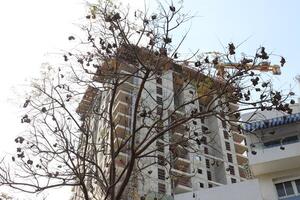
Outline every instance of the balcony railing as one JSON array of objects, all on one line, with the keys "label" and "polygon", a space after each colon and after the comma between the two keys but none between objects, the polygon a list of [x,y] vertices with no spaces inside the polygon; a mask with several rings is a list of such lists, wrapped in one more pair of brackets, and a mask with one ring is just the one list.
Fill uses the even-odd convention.
[{"label": "balcony railing", "polygon": [[175,179],[175,186],[177,186],[181,185],[186,187],[190,187],[191,189],[192,185],[190,178],[189,179],[180,177],[178,177],[176,181]]}]

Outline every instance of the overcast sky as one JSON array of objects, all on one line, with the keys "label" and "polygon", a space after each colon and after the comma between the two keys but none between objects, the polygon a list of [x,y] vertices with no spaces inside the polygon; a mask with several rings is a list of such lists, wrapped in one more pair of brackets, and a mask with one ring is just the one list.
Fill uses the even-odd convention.
[{"label": "overcast sky", "polygon": [[[75,24],[85,16],[85,3],[80,0],[2,0],[0,4],[0,67],[1,71],[0,86],[1,93],[0,98],[0,107],[1,113],[0,118],[1,132],[0,149],[2,153],[13,150],[13,138],[23,130],[20,124],[20,107],[22,100],[15,92],[25,84],[25,80],[29,80],[33,77],[38,77],[40,67],[42,63],[50,61],[54,55],[69,47],[67,37],[71,34],[78,32],[78,28]],[[298,59],[300,58],[300,29],[299,25],[300,13],[300,1],[294,0],[195,0],[185,0],[185,10],[196,13],[198,17],[193,20],[189,36],[182,50],[187,54],[190,50],[211,51],[223,51],[223,46],[227,46],[230,41],[238,44],[248,40],[239,47],[240,51],[252,55],[259,46],[263,45],[275,54],[286,56],[287,64],[282,70],[282,75],[275,78],[275,87],[288,91],[292,88],[298,95],[300,90],[294,78],[300,71]],[[135,8],[143,6],[143,0],[127,0]],[[48,199],[61,199],[60,192]]]}]

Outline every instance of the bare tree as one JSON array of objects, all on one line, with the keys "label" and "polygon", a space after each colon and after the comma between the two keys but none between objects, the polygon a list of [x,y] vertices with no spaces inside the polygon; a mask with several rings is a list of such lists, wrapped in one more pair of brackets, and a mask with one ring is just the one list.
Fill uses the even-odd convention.
[{"label": "bare tree", "polygon": [[[270,79],[265,82],[257,70],[272,70],[277,74],[279,67],[266,63],[270,56],[262,46],[254,56],[237,57],[234,43],[229,44],[226,52],[220,53],[214,52],[201,54],[197,52],[189,57],[180,56],[180,48],[187,35],[186,33],[179,41],[177,29],[194,17],[182,12],[182,5],[166,5],[160,2],[157,11],[151,14],[140,11],[131,12],[108,1],[100,1],[99,4],[89,5],[90,10],[82,27],[86,35],[83,40],[70,35],[69,40],[81,44],[72,52],[65,52],[63,56],[64,64],[57,67],[48,66],[43,77],[32,84],[32,91],[23,105],[26,112],[20,121],[26,125],[26,133],[14,139],[19,145],[16,156],[10,161],[4,159],[1,166],[0,183],[25,192],[36,193],[52,188],[73,186],[82,199],[121,199],[135,192],[130,191],[139,179],[146,179],[151,173],[151,166],[162,162],[168,172],[166,176],[171,179],[173,184],[185,179],[173,171],[175,160],[190,153],[202,155],[201,144],[209,144],[218,154],[218,147],[214,140],[216,133],[212,130],[195,128],[191,125],[195,119],[203,120],[218,119],[232,129],[240,131],[243,123],[240,118],[240,111],[274,109],[290,113],[289,104],[283,103],[292,93],[284,95],[273,89]],[[160,83],[163,77],[167,77],[171,70],[172,92],[168,92],[157,98],[156,93],[162,94],[160,88],[151,91],[150,83]],[[194,91],[188,98],[184,96],[186,91],[192,87]],[[160,157],[157,151],[168,151],[168,156]],[[126,160],[122,159],[122,152],[127,154]],[[230,106],[238,103],[239,108]],[[282,67],[286,61],[281,58]],[[176,136],[175,132],[183,133]],[[120,126],[126,127],[121,131]]]}]

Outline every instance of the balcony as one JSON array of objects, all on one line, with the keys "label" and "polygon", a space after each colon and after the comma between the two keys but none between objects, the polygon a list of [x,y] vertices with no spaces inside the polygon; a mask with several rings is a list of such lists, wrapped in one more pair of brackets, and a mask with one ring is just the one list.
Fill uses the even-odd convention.
[{"label": "balcony", "polygon": [[183,146],[188,145],[188,135],[185,135],[182,133],[179,132],[184,132],[179,126],[177,131],[177,127],[173,132],[172,130],[173,134],[171,138],[171,141],[175,143],[177,143],[183,145]]},{"label": "balcony", "polygon": [[190,175],[191,171],[190,170],[190,162],[188,160],[180,158],[177,158],[174,163],[174,167],[173,165],[175,171],[177,172],[184,175]]},{"label": "balcony", "polygon": [[245,145],[235,142],[234,141],[234,145],[236,153],[240,154],[244,154],[247,150],[247,147]]},{"label": "balcony", "polygon": [[130,117],[122,115],[123,114],[119,114],[115,117],[114,121],[115,125],[121,127],[130,128],[131,126],[131,121]]},{"label": "balcony", "polygon": [[224,185],[224,184],[217,182],[209,180],[208,179],[208,184],[211,184],[213,188],[214,187],[220,186]]},{"label": "balcony", "polygon": [[248,163],[248,158],[244,155],[238,153],[236,154],[237,160],[238,165],[241,165],[242,166]]},{"label": "balcony", "polygon": [[251,167],[252,171],[255,176],[263,174],[276,172],[279,171],[287,170],[300,167],[300,143],[299,141],[294,143],[286,144],[283,147],[285,148],[279,148],[282,146],[271,146],[267,148],[262,145],[258,145],[253,149],[256,151],[256,155],[250,154],[249,155],[249,163]]},{"label": "balcony", "polygon": [[239,165],[238,170],[239,170],[239,174],[242,179],[247,179],[248,175],[247,176],[247,171],[244,167]]},{"label": "balcony", "polygon": [[126,153],[120,152],[117,157],[116,156],[115,163],[117,168],[124,168],[126,165],[127,161],[128,157],[127,159],[128,155]]},{"label": "balcony", "polygon": [[124,115],[131,116],[131,106],[130,106],[126,103],[119,101],[113,109],[113,116],[116,117],[118,113],[119,114],[120,113]]},{"label": "balcony", "polygon": [[178,162],[185,162],[190,163],[190,160],[188,151],[180,147],[176,149],[176,155],[173,156],[177,159]]},{"label": "balcony", "polygon": [[177,136],[177,137],[180,136],[182,137],[182,135],[183,137],[186,132],[186,127],[183,125],[178,125],[180,126],[175,126],[177,127],[172,129],[172,133],[175,133],[173,134],[178,133]]},{"label": "balcony", "polygon": [[245,140],[246,136],[242,134],[238,133],[240,132],[232,131],[232,135],[233,139],[234,142],[241,143]]},{"label": "balcony", "polygon": [[192,191],[192,189],[191,178],[189,177],[179,177],[181,176],[177,177],[176,178],[174,181],[174,190],[175,194],[183,193]]},{"label": "balcony", "polygon": [[119,91],[118,92],[116,96],[115,101],[116,102],[122,102],[127,104],[130,105],[132,104],[132,97],[131,93],[121,90]]},{"label": "balcony", "polygon": [[117,125],[115,128],[115,137],[123,139],[127,139],[128,138],[130,134],[129,130],[125,127],[120,125]]}]

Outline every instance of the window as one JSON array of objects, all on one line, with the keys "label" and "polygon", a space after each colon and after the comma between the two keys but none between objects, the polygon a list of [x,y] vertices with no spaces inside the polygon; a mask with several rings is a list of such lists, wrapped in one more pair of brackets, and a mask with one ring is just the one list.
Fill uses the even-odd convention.
[{"label": "window", "polygon": [[201,126],[201,129],[203,134],[207,134],[208,132],[208,128],[205,126]]},{"label": "window", "polygon": [[202,136],[200,140],[203,144],[207,145],[207,137],[203,136],[203,138]]},{"label": "window", "polygon": [[211,188],[214,186],[212,184],[208,184],[208,187]]},{"label": "window", "polygon": [[157,149],[159,152],[164,152],[164,144],[161,142],[157,141],[156,143]]},{"label": "window", "polygon": [[165,164],[165,160],[163,156],[159,155],[157,157],[158,161],[158,165],[164,166]]},{"label": "window", "polygon": [[275,185],[279,199],[284,199],[288,197],[299,196],[300,196],[300,179],[296,179],[298,180],[288,181],[284,182],[275,184]]},{"label": "window", "polygon": [[233,159],[231,154],[227,153],[228,162],[233,163]]},{"label": "window", "polygon": [[300,179],[296,180],[295,181],[296,186],[297,188],[299,194],[300,192]]},{"label": "window", "polygon": [[226,126],[226,121],[223,121],[222,119],[222,126],[225,130]]},{"label": "window", "polygon": [[225,144],[226,150],[230,151],[231,150],[230,145],[230,143],[229,142],[225,142]]},{"label": "window", "polygon": [[204,124],[205,124],[205,118],[201,118],[201,123]]},{"label": "window", "polygon": [[199,161],[201,161],[201,156],[195,156],[195,159]]},{"label": "window", "polygon": [[158,95],[162,95],[162,87],[157,86],[156,88],[157,92]]},{"label": "window", "polygon": [[165,180],[165,170],[163,169],[158,168],[158,179],[163,180]]},{"label": "window", "polygon": [[157,85],[158,84],[162,84],[162,78],[161,77],[157,77],[156,80]]},{"label": "window", "polygon": [[229,166],[229,171],[231,175],[235,175],[235,173],[234,166],[230,165]]},{"label": "window", "polygon": [[295,194],[294,193],[294,192],[291,181],[287,181],[287,182],[275,184],[276,189],[277,191],[278,197],[283,197],[291,195]]},{"label": "window", "polygon": [[237,182],[236,179],[232,178],[231,179],[231,183],[236,183]]},{"label": "window", "polygon": [[189,90],[189,93],[192,95],[195,93],[191,90]]},{"label": "window", "polygon": [[207,154],[208,154],[208,148],[206,147],[204,147],[204,153]]},{"label": "window", "polygon": [[163,113],[163,109],[161,107],[157,107],[157,115],[161,116]]},{"label": "window", "polygon": [[298,137],[296,136],[291,136],[281,139],[274,140],[266,142],[264,142],[264,146],[268,148],[276,146],[284,145],[294,143],[299,141]]},{"label": "window", "polygon": [[229,135],[227,131],[225,130],[223,131],[224,137],[225,139],[229,139]]},{"label": "window", "polygon": [[209,159],[205,159],[206,163],[206,168],[210,168],[210,163]]},{"label": "window", "polygon": [[193,125],[197,125],[197,122],[193,120],[193,122],[192,120]]},{"label": "window", "polygon": [[200,174],[202,174],[202,169],[199,169],[198,167],[197,172]]},{"label": "window", "polygon": [[210,171],[207,171],[207,179],[211,181],[212,180],[212,176]]},{"label": "window", "polygon": [[162,105],[163,105],[163,101],[162,98],[157,96],[157,104]]},{"label": "window", "polygon": [[204,188],[204,184],[200,182],[199,184],[200,188]]},{"label": "window", "polygon": [[199,111],[202,112],[203,112],[204,108],[203,110],[203,106],[199,105]]},{"label": "window", "polygon": [[158,184],[158,192],[160,193],[164,193],[162,194],[166,193],[166,189],[165,184],[159,183]]}]

